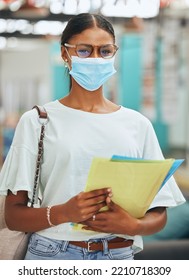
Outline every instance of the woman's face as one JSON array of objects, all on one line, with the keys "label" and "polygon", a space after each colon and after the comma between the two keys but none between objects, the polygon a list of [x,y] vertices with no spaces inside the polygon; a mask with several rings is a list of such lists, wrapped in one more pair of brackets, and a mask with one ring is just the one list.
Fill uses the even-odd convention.
[{"label": "woman's face", "polygon": [[[94,28],[87,29],[83,31],[83,32],[72,37],[67,43],[71,45],[82,44],[92,45],[94,47],[92,52],[89,57],[91,57],[96,58],[101,57],[98,46],[102,46],[110,44],[114,44],[114,42],[113,38],[111,34],[102,29],[97,27],[92,27]],[[64,48],[66,47],[62,46],[62,56],[63,60],[68,62],[69,66],[70,69],[71,67],[71,56],[77,56],[77,54],[75,48],[70,47]]]}]

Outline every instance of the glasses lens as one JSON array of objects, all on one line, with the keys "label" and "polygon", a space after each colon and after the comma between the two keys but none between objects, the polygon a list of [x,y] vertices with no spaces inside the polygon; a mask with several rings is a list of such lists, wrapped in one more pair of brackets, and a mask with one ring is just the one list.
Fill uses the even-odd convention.
[{"label": "glasses lens", "polygon": [[112,58],[115,54],[117,49],[115,45],[114,45],[108,44],[110,45],[101,46],[100,49],[100,55],[104,58]]},{"label": "glasses lens", "polygon": [[91,55],[92,51],[92,46],[90,45],[77,45],[76,50],[76,54],[77,52],[78,57],[85,58],[89,57]]}]

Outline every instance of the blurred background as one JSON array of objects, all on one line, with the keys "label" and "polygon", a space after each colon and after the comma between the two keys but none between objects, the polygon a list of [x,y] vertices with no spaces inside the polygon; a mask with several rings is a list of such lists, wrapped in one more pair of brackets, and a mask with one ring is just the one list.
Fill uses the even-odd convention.
[{"label": "blurred background", "polygon": [[[69,79],[64,67],[60,54],[60,36],[69,18],[76,14],[83,12],[99,13],[106,17],[114,26],[116,35],[116,43],[119,47],[116,57],[116,64],[117,74],[105,84],[105,93],[107,97],[117,103],[141,112],[151,120],[155,130],[165,157],[184,158],[184,162],[174,177],[188,201],[189,193],[189,50],[189,0],[53,0],[0,0],[0,152],[0,166],[2,165],[10,146],[16,125],[22,113],[30,109],[36,104],[43,104],[52,100],[58,99],[67,94],[69,90]],[[189,238],[189,207],[185,212],[188,218],[185,228],[187,228]],[[178,238],[173,233],[173,239]]]}]

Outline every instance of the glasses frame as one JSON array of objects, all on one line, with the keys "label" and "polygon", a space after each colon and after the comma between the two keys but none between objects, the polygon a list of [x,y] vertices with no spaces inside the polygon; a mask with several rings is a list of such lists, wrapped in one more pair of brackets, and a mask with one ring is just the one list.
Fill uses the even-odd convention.
[{"label": "glasses frame", "polygon": [[[117,45],[113,44],[107,44],[99,46],[97,45],[94,46],[90,44],[77,44],[73,45],[68,43],[64,43],[64,46],[70,48],[74,48],[76,53],[78,57],[82,58],[86,58],[90,57],[90,56],[93,52],[95,47],[98,47],[98,51],[101,57],[105,59],[110,59],[115,56],[116,53],[119,48]],[[83,57],[79,56],[76,50],[78,46],[82,46],[83,45],[92,47],[92,51],[89,56],[85,57]],[[104,47],[109,46],[109,45],[114,46],[115,50],[114,54],[110,57],[104,57],[101,55],[100,48]]]}]

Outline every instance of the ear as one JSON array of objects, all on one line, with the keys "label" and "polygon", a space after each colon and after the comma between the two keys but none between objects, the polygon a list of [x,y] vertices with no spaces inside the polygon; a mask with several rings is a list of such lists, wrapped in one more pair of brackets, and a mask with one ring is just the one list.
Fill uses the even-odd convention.
[{"label": "ear", "polygon": [[64,46],[61,46],[61,56],[64,61],[67,62],[69,58],[68,59],[68,55]]}]

